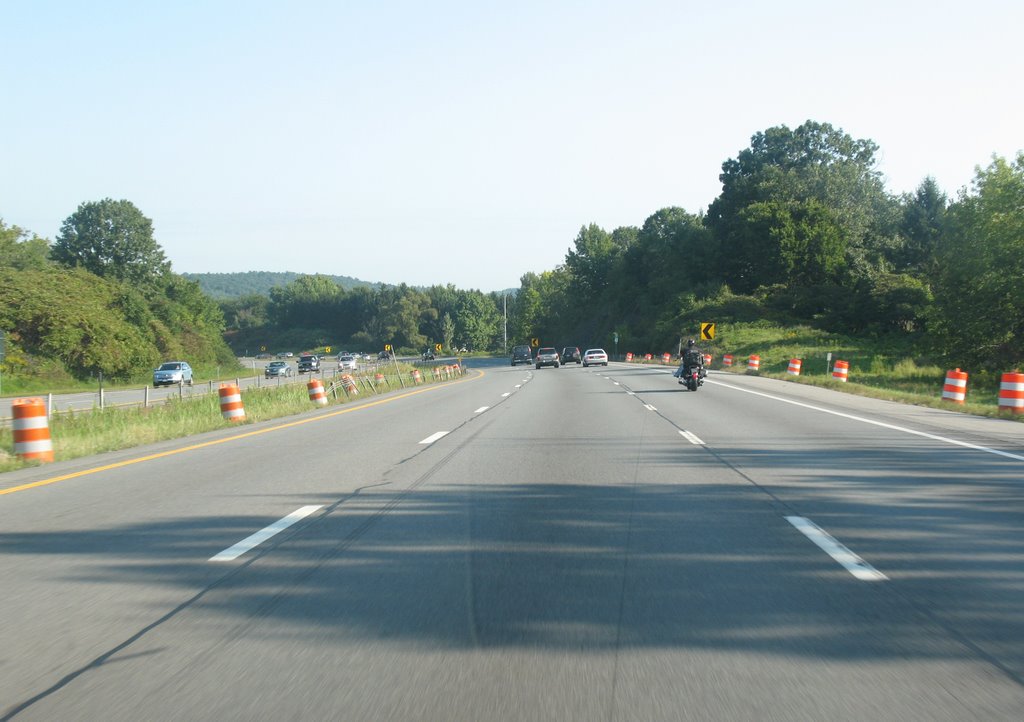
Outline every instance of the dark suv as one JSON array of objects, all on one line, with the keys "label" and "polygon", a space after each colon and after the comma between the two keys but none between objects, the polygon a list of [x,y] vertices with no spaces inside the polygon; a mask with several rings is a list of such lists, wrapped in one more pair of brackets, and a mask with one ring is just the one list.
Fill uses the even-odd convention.
[{"label": "dark suv", "polygon": [[543,366],[552,366],[557,369],[560,365],[559,354],[555,348],[540,348],[537,353],[535,360],[535,366],[538,370]]},{"label": "dark suv", "polygon": [[306,372],[312,373],[320,370],[320,360],[318,356],[310,354],[300,355],[298,363],[298,371],[300,374]]},{"label": "dark suv", "polygon": [[521,363],[530,364],[533,362],[530,346],[526,345],[518,345],[513,348],[511,358],[511,364],[513,367]]},{"label": "dark suv", "polygon": [[582,355],[580,349],[577,347],[565,347],[561,354],[561,364],[567,364],[573,362],[580,364],[582,363]]}]

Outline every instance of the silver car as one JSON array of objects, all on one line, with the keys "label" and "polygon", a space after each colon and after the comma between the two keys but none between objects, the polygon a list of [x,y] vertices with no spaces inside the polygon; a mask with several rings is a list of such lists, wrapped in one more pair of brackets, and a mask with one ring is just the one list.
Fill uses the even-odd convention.
[{"label": "silver car", "polygon": [[187,362],[181,361],[164,362],[160,367],[153,371],[153,384],[155,388],[162,385],[185,384],[191,386],[193,383],[193,370]]},{"label": "silver car", "polygon": [[347,354],[338,356],[338,365],[340,370],[357,370],[357,361],[354,355]]}]

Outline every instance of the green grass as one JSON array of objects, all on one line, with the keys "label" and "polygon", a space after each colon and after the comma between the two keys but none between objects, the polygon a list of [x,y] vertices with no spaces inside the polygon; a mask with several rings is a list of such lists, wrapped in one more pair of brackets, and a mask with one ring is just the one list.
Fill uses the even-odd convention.
[{"label": "green grass", "polygon": [[[147,408],[110,409],[56,415],[49,421],[55,460],[61,461],[113,451],[230,427],[237,427],[308,412],[313,408],[305,382],[278,386],[270,385],[242,390],[242,397],[246,415],[245,422],[230,422],[222,418],[217,393],[175,400]],[[401,383],[395,374],[385,376],[385,384],[374,384],[372,373],[355,375],[359,395],[349,398],[339,386],[335,393],[328,393],[329,406],[354,402],[373,395],[401,389]],[[1,428],[0,433],[0,473],[39,464],[34,461],[24,461],[13,456],[13,436],[11,428]],[[421,386],[437,383],[428,369],[420,369],[423,381]],[[404,367],[401,372],[407,388],[411,386],[410,375],[413,367]],[[331,379],[323,379],[325,387],[331,388]]]},{"label": "green grass", "polygon": [[[59,364],[42,365],[30,374],[4,374],[0,380],[0,396],[11,397],[37,395],[50,393],[59,394],[94,391],[99,390],[99,378],[76,379],[66,372]],[[251,374],[253,369],[236,364],[220,366],[214,364],[193,366],[195,383],[206,383],[211,380],[215,382],[234,378],[240,375]],[[139,388],[152,384],[152,368],[135,374],[131,379],[103,379],[103,387],[105,391]]]},{"label": "green grass", "polygon": [[[797,383],[819,386],[847,393],[984,416],[1024,421],[1024,416],[998,410],[999,373],[965,371],[969,372],[967,403],[962,405],[941,400],[942,388],[947,368],[915,353],[910,345],[892,341],[883,346],[876,342],[826,332],[808,327],[783,327],[767,321],[750,323],[718,324],[715,340],[701,345],[714,356],[712,368],[722,370],[722,355],[733,354],[735,363],[729,372],[745,374],[750,355],[759,355],[761,359],[759,375]],[[851,365],[846,383],[831,378],[831,368],[836,360],[846,360]],[[789,360],[794,358],[802,359],[801,376],[788,375]]]}]

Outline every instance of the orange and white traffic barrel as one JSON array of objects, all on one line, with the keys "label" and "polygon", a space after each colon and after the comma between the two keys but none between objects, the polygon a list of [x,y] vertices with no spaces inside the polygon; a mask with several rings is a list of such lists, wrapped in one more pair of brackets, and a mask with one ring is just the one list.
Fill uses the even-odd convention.
[{"label": "orange and white traffic barrel", "polygon": [[1006,410],[1016,413],[1024,413],[1024,374],[1016,371],[1002,374],[1001,379],[998,401],[1000,410]]},{"label": "orange and white traffic barrel", "polygon": [[374,377],[375,383],[379,385],[386,382],[385,376],[380,373],[376,373]]},{"label": "orange and white traffic barrel", "polygon": [[307,383],[308,392],[310,401],[316,405],[321,406],[326,406],[328,402],[325,389],[320,379],[314,378]]},{"label": "orange and white traffic barrel", "polygon": [[791,375],[799,376],[801,371],[802,363],[802,359],[791,359],[789,362],[787,373]]},{"label": "orange and white traffic barrel", "polygon": [[665,364],[669,364],[671,360],[671,354],[669,353],[664,353],[662,356],[662,362]]},{"label": "orange and white traffic barrel", "polygon": [[845,382],[848,380],[849,366],[849,362],[841,360],[836,360],[833,369],[833,378],[840,381]]},{"label": "orange and white traffic barrel", "polygon": [[418,369],[414,369],[411,373],[412,381],[417,384],[422,381],[422,377],[420,372]]},{"label": "orange and white traffic barrel", "polygon": [[723,366],[727,367],[731,367],[733,364],[733,355],[729,354],[725,354],[723,357]]},{"label": "orange and white traffic barrel", "polygon": [[647,361],[651,361],[653,357],[652,358],[652,354],[648,353],[646,355],[645,353],[644,360]]},{"label": "orange and white traffic barrel", "polygon": [[761,360],[759,355],[750,355],[748,363],[748,371],[759,371],[760,365]]},{"label": "orange and white traffic barrel", "polygon": [[236,384],[226,383],[219,386],[219,397],[222,416],[227,420],[232,422],[245,420],[245,412],[239,388]]},{"label": "orange and white traffic barrel", "polygon": [[948,370],[945,378],[942,395],[942,399],[961,404],[965,404],[967,386],[968,374],[957,368],[954,370]]},{"label": "orange and white traffic barrel", "polygon": [[712,363],[713,359],[713,355],[711,354],[705,354],[704,357],[705,366],[710,366]]},{"label": "orange and white traffic barrel", "polygon": [[25,460],[37,460],[43,462],[53,462],[54,458],[45,402],[40,398],[15,399],[12,404],[14,448],[15,454]]},{"label": "orange and white traffic barrel", "polygon": [[631,352],[627,352],[625,358],[626,362],[632,362],[633,358],[633,353]]},{"label": "orange and white traffic barrel", "polygon": [[358,395],[358,390],[354,378],[348,374],[341,375],[341,382],[345,392],[349,395]]}]

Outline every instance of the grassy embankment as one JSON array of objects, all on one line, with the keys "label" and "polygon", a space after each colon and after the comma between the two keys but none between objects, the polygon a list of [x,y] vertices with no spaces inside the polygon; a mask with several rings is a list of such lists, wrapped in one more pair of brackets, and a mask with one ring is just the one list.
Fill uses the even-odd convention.
[{"label": "grassy embankment", "polygon": [[[96,392],[101,382],[98,378],[76,379],[58,364],[42,362],[31,374],[3,375],[0,388],[3,397],[15,397],[44,395],[48,393],[61,394],[84,392]],[[237,377],[252,373],[254,369],[237,365],[226,366],[202,365],[193,366],[195,383],[202,383],[232,380]],[[129,379],[103,379],[103,387],[105,391],[139,388],[152,384],[153,370],[147,369]]]},{"label": "grassy embankment", "polygon": [[[895,344],[880,346],[877,342],[834,334],[806,327],[782,327],[767,322],[718,324],[715,340],[701,345],[713,355],[712,369],[723,369],[722,354],[734,355],[734,365],[728,372],[746,374],[749,355],[761,356],[759,375],[804,384],[809,384],[869,397],[980,415],[1024,421],[1024,416],[998,411],[998,390],[1001,373],[985,373],[972,369],[962,369],[969,373],[967,403],[962,405],[941,400],[941,394],[947,368],[914,353],[913,349]],[[832,364],[836,360],[848,360],[850,367],[847,383],[832,379],[827,353],[832,353]],[[797,377],[787,374],[789,361],[794,358],[802,359],[801,375]]]},{"label": "grassy embankment", "polygon": [[[177,399],[146,408],[94,410],[80,413],[55,415],[49,423],[56,461],[67,460],[230,427],[236,427],[307,412],[314,408],[310,400],[305,382],[277,386],[244,389],[242,395],[246,418],[241,424],[224,421],[220,411],[218,394],[214,393],[191,398]],[[386,375],[384,383],[375,383],[371,374],[355,374],[359,395],[348,397],[339,384],[328,396],[330,405],[342,404],[402,388],[399,377],[393,373]],[[13,437],[11,428],[1,428],[0,433],[0,473],[38,464],[13,457]],[[399,364],[406,388],[411,386],[410,375],[412,367]],[[436,383],[429,369],[421,369],[422,385]],[[323,383],[329,388],[332,380],[326,378]]]}]

